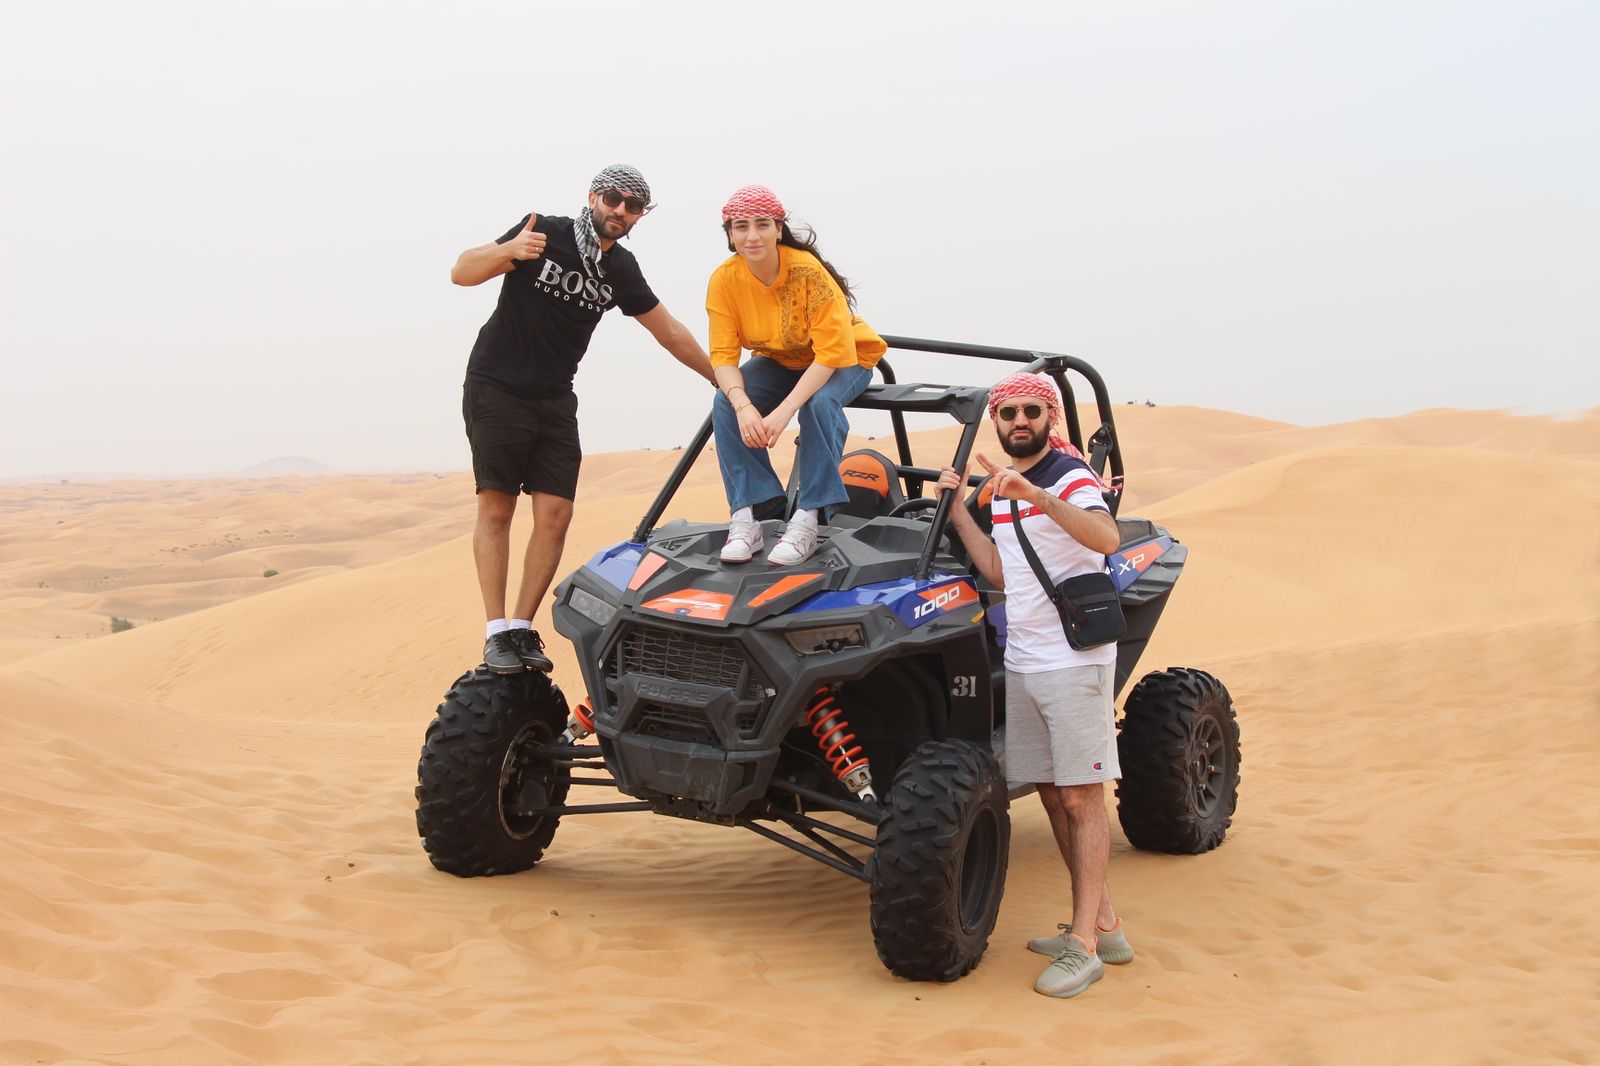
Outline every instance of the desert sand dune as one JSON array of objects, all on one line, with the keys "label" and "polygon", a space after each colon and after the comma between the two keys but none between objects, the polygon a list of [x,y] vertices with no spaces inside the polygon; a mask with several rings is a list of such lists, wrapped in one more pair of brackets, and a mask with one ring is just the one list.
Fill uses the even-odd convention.
[{"label": "desert sand dune", "polygon": [[[1066,917],[1066,878],[1036,800],[1016,803],[1008,893],[987,958],[971,976],[944,987],[891,978],[871,950],[865,887],[747,834],[645,815],[568,819],[538,869],[507,878],[459,880],[433,870],[417,843],[411,794],[421,734],[444,687],[475,660],[482,620],[469,559],[470,475],[166,483],[0,488],[0,821],[0,1063],[961,1062],[1600,1062],[1600,788],[1600,422],[1447,411],[1309,430],[1197,408],[1117,408],[1130,468],[1128,508],[1169,526],[1192,555],[1142,667],[1187,664],[1214,671],[1233,691],[1245,738],[1240,808],[1226,844],[1202,857],[1137,853],[1113,827],[1112,887],[1139,955],[1075,1001],[1050,1001],[1029,991],[1042,962],[1022,945]],[[630,532],[677,454],[648,451],[588,458],[563,573]],[[672,513],[714,517],[723,511],[714,463],[699,464]],[[49,633],[127,611],[137,628],[91,639]],[[570,646],[553,639],[557,680],[578,687]],[[954,440],[942,431],[917,437],[921,462]]]}]

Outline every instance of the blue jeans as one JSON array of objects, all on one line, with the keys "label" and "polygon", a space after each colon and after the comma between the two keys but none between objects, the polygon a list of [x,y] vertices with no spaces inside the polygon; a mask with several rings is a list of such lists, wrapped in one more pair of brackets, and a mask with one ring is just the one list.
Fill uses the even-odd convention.
[{"label": "blue jeans", "polygon": [[[799,477],[798,509],[818,509],[824,522],[829,508],[845,503],[848,497],[838,470],[849,426],[843,407],[864,391],[872,376],[871,370],[858,366],[836,369],[825,385],[804,404],[797,415],[800,429],[796,466]],[[742,439],[732,404],[720,390],[714,401],[712,416],[717,451],[730,511],[784,496],[784,488],[773,470],[767,448],[749,448]],[[770,413],[787,397],[804,372],[788,369],[770,358],[755,356],[741,366],[746,396],[763,415]]]}]

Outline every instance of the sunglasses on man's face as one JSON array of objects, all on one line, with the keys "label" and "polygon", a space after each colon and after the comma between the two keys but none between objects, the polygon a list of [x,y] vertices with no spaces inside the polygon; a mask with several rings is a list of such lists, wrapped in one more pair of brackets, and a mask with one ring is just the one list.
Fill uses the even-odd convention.
[{"label": "sunglasses on man's face", "polygon": [[[1045,411],[1043,406],[1038,404],[1025,404],[1019,410],[1028,421],[1038,420]],[[1003,405],[998,408],[996,412],[1000,420],[1008,422],[1016,421],[1019,409],[1016,405]]]},{"label": "sunglasses on man's face", "polygon": [[600,194],[602,201],[607,207],[614,208],[620,205],[625,205],[627,212],[634,214],[643,214],[653,206],[644,199],[639,197],[625,195],[616,189],[609,189]]}]

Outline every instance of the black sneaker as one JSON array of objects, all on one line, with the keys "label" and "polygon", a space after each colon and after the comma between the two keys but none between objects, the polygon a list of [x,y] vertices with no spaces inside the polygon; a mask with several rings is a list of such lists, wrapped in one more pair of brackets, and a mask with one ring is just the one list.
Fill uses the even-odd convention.
[{"label": "black sneaker", "polygon": [[484,648],[483,658],[484,664],[491,672],[504,675],[522,674],[527,669],[519,651],[518,643],[513,636],[513,631],[505,631],[489,637]]},{"label": "black sneaker", "polygon": [[537,631],[531,629],[515,628],[508,631],[517,655],[524,666],[530,669],[546,672],[551,672],[554,663],[543,653],[543,643]]}]

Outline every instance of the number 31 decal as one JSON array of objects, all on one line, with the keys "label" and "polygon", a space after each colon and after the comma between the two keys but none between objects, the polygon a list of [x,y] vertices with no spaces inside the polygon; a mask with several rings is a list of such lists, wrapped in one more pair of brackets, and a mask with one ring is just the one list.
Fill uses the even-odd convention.
[{"label": "number 31 decal", "polygon": [[958,698],[971,697],[977,695],[976,675],[956,675],[951,690],[951,695]]}]

